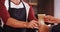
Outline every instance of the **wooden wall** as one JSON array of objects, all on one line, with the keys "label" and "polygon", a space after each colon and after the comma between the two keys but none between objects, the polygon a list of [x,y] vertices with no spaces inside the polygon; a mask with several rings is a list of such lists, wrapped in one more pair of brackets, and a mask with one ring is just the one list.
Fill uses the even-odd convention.
[{"label": "wooden wall", "polygon": [[54,0],[38,0],[38,8],[37,6],[38,10],[37,12],[40,14],[43,13],[44,15],[44,13],[48,15],[54,15]]}]

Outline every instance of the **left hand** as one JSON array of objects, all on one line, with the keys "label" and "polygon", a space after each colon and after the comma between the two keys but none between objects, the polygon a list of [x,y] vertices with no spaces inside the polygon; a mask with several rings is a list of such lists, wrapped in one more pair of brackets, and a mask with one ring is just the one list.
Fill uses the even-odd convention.
[{"label": "left hand", "polygon": [[44,17],[44,19],[46,22],[53,23],[57,23],[58,19],[53,17],[53,16],[48,15]]}]

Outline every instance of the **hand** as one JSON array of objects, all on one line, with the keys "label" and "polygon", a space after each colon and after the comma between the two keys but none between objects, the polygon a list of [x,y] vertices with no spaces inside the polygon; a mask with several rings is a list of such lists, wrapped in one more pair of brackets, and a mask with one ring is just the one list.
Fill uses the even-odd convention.
[{"label": "hand", "polygon": [[48,15],[46,16],[45,17],[45,21],[51,23],[57,23],[58,19],[53,17],[53,16]]},{"label": "hand", "polygon": [[34,20],[31,21],[27,23],[27,28],[32,28],[32,29],[36,27],[38,27],[38,22]]},{"label": "hand", "polygon": [[39,28],[39,32],[49,32],[49,26],[45,25],[41,25]]}]

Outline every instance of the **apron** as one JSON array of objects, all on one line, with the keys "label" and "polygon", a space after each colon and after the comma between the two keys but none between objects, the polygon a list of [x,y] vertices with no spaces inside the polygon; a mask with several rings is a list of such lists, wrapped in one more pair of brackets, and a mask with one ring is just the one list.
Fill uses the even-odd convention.
[{"label": "apron", "polygon": [[[18,8],[20,9],[15,8],[11,8],[10,5],[10,0],[9,2],[9,11],[8,12],[10,13],[11,17],[17,20],[24,21],[26,22],[26,11],[24,3],[22,2],[24,8]],[[6,25],[4,25],[4,28],[5,32],[26,32],[26,28],[13,28]]]}]

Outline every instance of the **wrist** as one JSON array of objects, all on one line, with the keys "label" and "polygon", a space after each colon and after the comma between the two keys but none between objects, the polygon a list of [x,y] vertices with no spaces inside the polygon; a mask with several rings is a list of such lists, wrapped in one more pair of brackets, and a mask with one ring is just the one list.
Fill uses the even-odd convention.
[{"label": "wrist", "polygon": [[28,22],[27,22],[24,24],[25,28],[28,28]]}]

